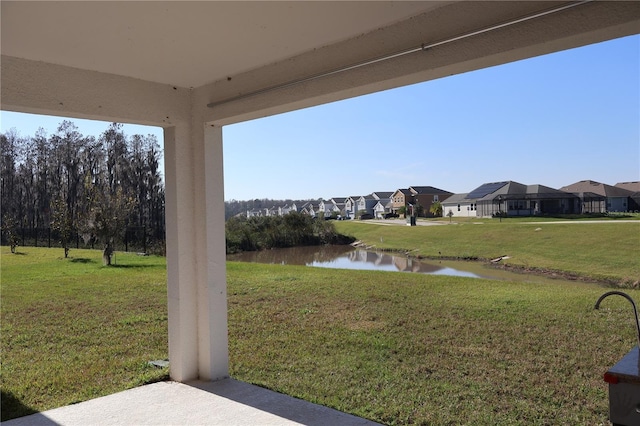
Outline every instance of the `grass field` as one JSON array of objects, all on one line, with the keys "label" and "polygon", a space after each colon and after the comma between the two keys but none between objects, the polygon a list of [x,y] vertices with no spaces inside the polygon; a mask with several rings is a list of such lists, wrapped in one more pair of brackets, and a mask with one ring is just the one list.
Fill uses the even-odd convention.
[{"label": "grass field", "polygon": [[[420,424],[521,425],[544,424],[582,425],[606,423],[608,412],[607,389],[601,375],[636,344],[629,302],[611,297],[603,311],[593,311],[593,303],[606,290],[594,284],[540,285],[449,277],[363,271],[315,270],[310,268],[232,263],[228,265],[230,280],[230,308],[231,364],[233,377],[387,424]],[[637,300],[640,292],[632,291]]]},{"label": "grass field", "polygon": [[640,287],[640,221],[629,222],[609,221],[598,223],[548,223],[542,224],[519,219],[506,219],[502,222],[492,219],[468,221],[450,224],[446,220],[442,226],[385,226],[357,221],[336,221],[336,227],[339,232],[355,236],[366,244],[381,248],[411,251],[412,256],[439,257],[456,257],[490,259],[505,255],[511,257],[500,264],[531,269],[559,271],[610,283],[623,287]]},{"label": "grass field", "polygon": [[[609,288],[590,283],[534,284],[391,272],[351,271],[228,262],[230,370],[232,377],[387,424],[606,424],[608,412],[607,388],[601,375],[637,343],[630,305],[621,297],[608,298],[599,312],[592,309],[596,299]],[[167,370],[149,366],[146,361],[167,358],[166,274],[164,258],[117,253],[115,267],[102,267],[100,251],[71,250],[70,259],[63,259],[62,249],[19,248],[20,255],[9,255],[9,247],[2,247],[0,347],[2,351],[2,420],[103,395],[167,377]],[[485,258],[508,253],[513,263],[617,279],[627,284],[638,276],[640,224],[535,225],[501,226],[492,224],[430,227],[397,227],[398,240],[388,227],[354,223],[339,223],[340,230],[390,248],[418,249],[422,255],[475,256]],[[640,291],[628,289],[629,294],[638,301]],[[541,246],[547,239],[549,254],[545,256]]]},{"label": "grass field", "polygon": [[2,420],[97,397],[167,377],[168,371],[149,366],[146,361],[167,358],[166,259],[159,257],[141,257],[130,254],[116,254],[116,267],[103,267],[100,250],[71,250],[69,259],[63,259],[63,249],[20,247],[17,255],[11,255],[8,247],[2,247],[0,347],[2,351],[1,377],[2,389]]}]

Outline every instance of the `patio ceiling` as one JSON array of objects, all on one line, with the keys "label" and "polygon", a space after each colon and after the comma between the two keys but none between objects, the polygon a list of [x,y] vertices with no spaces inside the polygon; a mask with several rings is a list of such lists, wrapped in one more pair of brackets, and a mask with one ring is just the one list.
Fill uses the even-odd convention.
[{"label": "patio ceiling", "polygon": [[[214,115],[220,120],[242,113],[254,116],[257,109],[265,109],[260,115],[294,109],[413,83],[636,33],[640,22],[640,5],[635,2],[591,2],[439,46],[424,52],[419,52],[296,85],[295,90],[281,90],[280,100],[237,102],[236,98],[378,58],[443,41],[569,4],[556,1],[475,2],[427,1],[298,1],[269,2],[175,1],[32,2],[3,0],[1,4],[1,52],[10,76],[12,69],[33,66],[32,61],[119,76],[188,89],[200,88],[204,104],[235,103],[234,108],[219,107]],[[3,87],[3,109],[24,110],[25,106]]]},{"label": "patio ceiling", "polygon": [[184,87],[196,87],[290,58],[315,49],[361,35],[439,6],[443,2],[373,2],[363,7],[356,2],[246,2],[144,2],[22,2],[2,1],[2,54]]}]

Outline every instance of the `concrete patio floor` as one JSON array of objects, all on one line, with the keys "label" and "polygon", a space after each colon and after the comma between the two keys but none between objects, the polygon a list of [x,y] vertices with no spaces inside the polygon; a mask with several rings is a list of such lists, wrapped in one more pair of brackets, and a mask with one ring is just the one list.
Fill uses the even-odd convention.
[{"label": "concrete patio floor", "polygon": [[7,426],[98,425],[296,425],[355,425],[369,426],[377,423],[242,382],[231,379],[227,379],[215,382],[196,381],[187,383],[169,382],[161,382],[147,385],[76,404],[58,408],[3,422]]}]

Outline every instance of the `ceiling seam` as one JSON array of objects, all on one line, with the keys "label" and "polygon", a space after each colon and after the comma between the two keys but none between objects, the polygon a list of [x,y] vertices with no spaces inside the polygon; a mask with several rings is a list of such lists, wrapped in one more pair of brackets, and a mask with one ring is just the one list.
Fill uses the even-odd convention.
[{"label": "ceiling seam", "polygon": [[439,41],[404,50],[380,57],[367,60],[329,71],[309,76],[261,89],[214,102],[208,103],[206,107],[210,108],[259,95],[270,92],[283,89],[345,72],[410,54],[422,51],[426,51],[432,48],[447,44],[493,31],[513,25],[560,12],[581,5],[592,2],[594,0],[582,0],[557,7],[491,26]]}]

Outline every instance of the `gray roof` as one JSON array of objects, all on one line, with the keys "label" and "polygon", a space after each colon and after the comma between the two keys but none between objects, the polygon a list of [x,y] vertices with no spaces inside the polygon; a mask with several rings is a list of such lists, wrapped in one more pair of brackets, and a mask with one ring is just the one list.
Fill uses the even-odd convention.
[{"label": "gray roof", "polygon": [[468,193],[467,197],[471,199],[477,199],[485,197],[489,194],[493,193],[509,183],[506,180],[501,182],[485,183]]},{"label": "gray roof", "polygon": [[454,194],[449,197],[445,200],[440,203],[443,204],[458,204],[462,202],[471,202],[475,201],[474,199],[470,199],[466,198],[468,194],[466,193],[461,193],[459,194]]},{"label": "gray roof", "polygon": [[[397,189],[394,193],[399,191],[405,195],[413,196],[411,195],[413,195],[409,188],[405,188],[407,189]],[[393,193],[392,194],[393,196]]]},{"label": "gray roof", "polygon": [[413,190],[416,194],[452,194],[451,192],[430,186],[411,186],[410,185],[409,190]]},{"label": "gray roof", "polygon": [[[506,196],[518,194],[525,194],[526,192],[527,186],[523,184],[517,182],[511,181],[507,181],[506,183],[494,191],[483,196],[478,201],[494,200],[497,196],[502,196],[506,198]],[[469,195],[473,195],[473,192],[469,194]]]},{"label": "gray roof", "polygon": [[377,191],[372,193],[372,195],[378,199],[386,199],[390,198],[393,194],[393,192],[385,191]]},{"label": "gray roof", "polygon": [[621,182],[616,184],[615,187],[621,188],[624,189],[635,192],[640,192],[640,181],[633,181],[631,182]]},{"label": "gray roof", "polygon": [[478,201],[492,201],[501,196],[502,200],[545,199],[559,199],[574,198],[576,195],[572,193],[548,187],[540,184],[526,185],[513,181],[499,182],[485,184],[465,196],[468,199],[473,199],[470,197],[476,194],[481,195],[483,192],[487,194],[478,199]]},{"label": "gray roof", "polygon": [[629,196],[634,192],[623,188],[615,186],[613,186],[590,180],[583,180],[559,189],[563,191],[575,193],[585,193],[589,192],[597,194],[601,196],[610,197],[622,197]]},{"label": "gray roof", "polygon": [[364,198],[366,200],[376,200],[376,198],[372,195],[374,194],[369,194],[367,195],[362,196],[359,198]]}]

